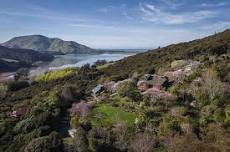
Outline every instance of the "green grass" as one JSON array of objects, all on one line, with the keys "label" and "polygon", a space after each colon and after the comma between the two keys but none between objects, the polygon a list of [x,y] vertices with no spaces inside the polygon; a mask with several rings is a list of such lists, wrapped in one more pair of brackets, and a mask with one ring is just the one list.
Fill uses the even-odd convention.
[{"label": "green grass", "polygon": [[36,77],[35,80],[35,81],[40,82],[45,82],[53,80],[56,80],[70,75],[75,73],[76,71],[76,69],[70,68],[65,68],[67,69],[58,70],[49,72],[45,74],[42,74]]},{"label": "green grass", "polygon": [[[133,126],[136,118],[137,117],[135,113],[127,112],[123,110],[118,107],[114,107],[110,105],[106,104],[101,104],[103,105],[99,105],[93,109],[92,116],[92,124],[95,126],[99,126],[101,124],[105,126],[107,126],[111,125],[117,121],[121,121],[126,123],[129,127]],[[99,118],[98,120],[98,115],[101,115],[101,122]]]}]

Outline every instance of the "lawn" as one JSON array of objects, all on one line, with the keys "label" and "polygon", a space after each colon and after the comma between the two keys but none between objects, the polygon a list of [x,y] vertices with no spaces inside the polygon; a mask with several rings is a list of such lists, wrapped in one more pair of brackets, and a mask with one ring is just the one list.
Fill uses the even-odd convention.
[{"label": "lawn", "polygon": [[101,104],[94,108],[92,112],[92,124],[96,126],[99,126],[101,124],[105,126],[107,126],[111,125],[115,122],[118,121],[122,121],[126,123],[129,127],[133,126],[136,118],[137,117],[135,113],[127,112],[118,107],[114,107],[110,105],[106,104]]}]

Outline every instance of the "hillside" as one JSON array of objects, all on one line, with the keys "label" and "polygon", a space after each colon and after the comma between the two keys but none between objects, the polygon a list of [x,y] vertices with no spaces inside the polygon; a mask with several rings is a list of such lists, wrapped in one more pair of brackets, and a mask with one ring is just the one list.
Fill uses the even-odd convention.
[{"label": "hillside", "polygon": [[37,51],[47,51],[55,53],[57,53],[57,52],[65,54],[70,53],[93,53],[97,52],[97,51],[88,47],[84,45],[79,44],[73,41],[65,41],[58,38],[50,38],[40,35],[31,35],[27,36],[22,36],[13,38],[10,40],[2,44],[3,46],[11,48],[30,49]]},{"label": "hillside", "polygon": [[33,63],[39,61],[49,61],[53,59],[53,56],[46,53],[41,53],[33,50],[23,49],[15,49],[9,48],[2,46],[0,46],[0,61],[1,63],[0,68],[0,72],[5,71],[14,71],[14,70],[19,68],[20,67],[27,67]]},{"label": "hillside", "polygon": [[229,139],[230,135],[230,56],[229,51],[230,45],[230,30],[190,42],[171,45],[164,48],[153,50],[130,57],[114,63],[88,65],[78,68],[70,68],[48,72],[33,78],[28,82],[24,79],[0,84],[0,151],[14,151],[25,152],[46,151],[69,152],[81,151],[85,152],[89,151],[140,152],[148,152],[152,151],[163,152],[195,152],[199,151],[206,152],[221,152],[229,151],[230,147]]},{"label": "hillside", "polygon": [[107,76],[115,77],[126,77],[133,74],[135,72],[143,73],[154,70],[157,71],[164,68],[168,68],[173,60],[186,59],[193,59],[200,60],[204,59],[209,56],[216,55],[220,55],[225,53],[230,52],[230,29],[225,31],[217,34],[201,39],[196,40],[189,42],[170,45],[166,47],[149,51],[144,53],[138,54],[119,61],[105,69],[104,71]]}]

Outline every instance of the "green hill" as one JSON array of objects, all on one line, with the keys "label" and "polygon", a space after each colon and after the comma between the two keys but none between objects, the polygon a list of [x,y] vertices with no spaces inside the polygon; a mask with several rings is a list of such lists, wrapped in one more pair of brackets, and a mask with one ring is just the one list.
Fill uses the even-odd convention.
[{"label": "green hill", "polygon": [[205,60],[206,57],[224,54],[230,51],[230,30],[226,30],[226,31],[201,39],[196,40],[189,42],[170,45],[166,47],[149,51],[144,53],[138,54],[119,61],[105,69],[104,68],[105,75],[115,78],[119,78],[120,77],[124,78],[135,72],[138,72],[142,74],[147,73],[155,69],[156,71],[161,68],[165,68],[169,67],[171,62],[175,60],[184,59],[188,59]]}]

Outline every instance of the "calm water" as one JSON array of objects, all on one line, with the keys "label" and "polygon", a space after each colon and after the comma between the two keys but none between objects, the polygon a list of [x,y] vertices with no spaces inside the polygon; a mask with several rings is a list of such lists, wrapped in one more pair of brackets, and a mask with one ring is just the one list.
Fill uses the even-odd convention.
[{"label": "calm water", "polygon": [[61,69],[69,67],[80,67],[86,64],[93,64],[98,60],[115,61],[123,59],[123,58],[137,54],[139,52],[133,52],[126,51],[128,52],[121,52],[117,53],[115,52],[100,54],[95,55],[89,54],[76,54],[60,55],[56,56],[54,60],[52,62],[46,63],[41,64],[39,67],[31,70],[31,76],[32,76],[52,70]]}]

